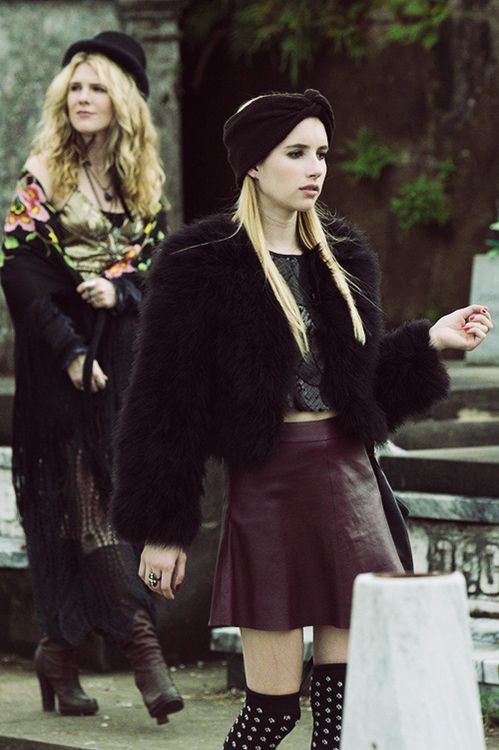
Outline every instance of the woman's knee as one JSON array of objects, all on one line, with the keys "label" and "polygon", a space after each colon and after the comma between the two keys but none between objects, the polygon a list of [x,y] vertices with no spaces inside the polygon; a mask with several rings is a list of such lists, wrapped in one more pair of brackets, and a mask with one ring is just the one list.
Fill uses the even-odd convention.
[{"label": "woman's knee", "polygon": [[244,628],[241,631],[246,679],[249,688],[258,692],[273,695],[282,695],[297,692],[300,687],[303,663],[303,634],[301,629],[286,631],[266,631]]},{"label": "woman's knee", "polygon": [[313,652],[314,656],[314,664],[321,664],[342,663],[347,662],[348,658],[349,629],[340,629],[333,626],[316,626],[314,630]]}]

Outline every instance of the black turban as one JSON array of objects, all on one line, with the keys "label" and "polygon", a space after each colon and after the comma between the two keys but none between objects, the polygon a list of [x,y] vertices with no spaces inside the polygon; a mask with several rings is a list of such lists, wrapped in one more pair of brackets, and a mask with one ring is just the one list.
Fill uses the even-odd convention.
[{"label": "black turban", "polygon": [[328,143],[331,143],[334,127],[334,115],[330,104],[326,98],[314,89],[306,89],[304,94],[292,93],[279,93],[266,95],[256,98],[227,120],[224,126],[223,138],[228,154],[228,159],[236,177],[236,183],[240,188],[248,170],[257,165],[303,120],[310,117],[318,117],[325,127]]}]

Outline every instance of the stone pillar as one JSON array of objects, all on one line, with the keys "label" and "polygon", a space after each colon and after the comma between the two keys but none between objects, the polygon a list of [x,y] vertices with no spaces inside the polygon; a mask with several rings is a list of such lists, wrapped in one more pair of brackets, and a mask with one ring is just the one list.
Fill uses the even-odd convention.
[{"label": "stone pillar", "polygon": [[416,576],[360,574],[355,582],[341,750],[417,750],[434,748],[440,750],[485,750],[485,746],[476,679],[474,674],[464,578],[461,573],[455,572],[448,575]]},{"label": "stone pillar", "polygon": [[181,132],[177,85],[177,78],[180,66],[178,17],[186,4],[186,0],[118,0],[117,8],[123,30],[136,38],[143,44],[147,57],[147,69],[151,91],[149,102],[155,124],[158,129],[161,141],[161,154],[167,175],[166,194],[171,206],[169,214],[171,228],[176,228],[181,223],[183,214],[181,161]]}]

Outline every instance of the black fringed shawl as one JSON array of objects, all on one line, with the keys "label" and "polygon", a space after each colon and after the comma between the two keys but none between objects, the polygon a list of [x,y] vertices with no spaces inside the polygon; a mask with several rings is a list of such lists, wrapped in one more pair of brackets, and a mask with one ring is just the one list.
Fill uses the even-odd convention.
[{"label": "black fringed shawl", "polygon": [[[83,279],[62,245],[63,232],[57,212],[47,201],[42,187],[31,174],[23,172],[5,226],[1,280],[15,329],[15,366],[16,386],[13,433],[13,474],[18,503],[27,537],[32,571],[36,578],[38,607],[45,612],[44,628],[50,630],[47,620],[66,607],[73,607],[70,625],[57,624],[68,640],[76,641],[96,623],[91,621],[88,604],[79,607],[79,623],[74,608],[80,582],[69,561],[68,544],[74,544],[80,532],[73,505],[76,501],[75,474],[78,455],[89,466],[100,502],[107,504],[110,489],[111,431],[130,369],[142,278],[149,267],[154,244],[164,237],[165,213],[160,207],[134,246],[102,273],[113,281],[117,294],[117,306],[111,310],[94,310],[75,290]],[[80,392],[74,387],[66,371],[68,364],[80,353],[86,353],[88,362],[85,392]],[[109,379],[106,389],[93,395],[89,389],[90,366],[94,356]]]}]

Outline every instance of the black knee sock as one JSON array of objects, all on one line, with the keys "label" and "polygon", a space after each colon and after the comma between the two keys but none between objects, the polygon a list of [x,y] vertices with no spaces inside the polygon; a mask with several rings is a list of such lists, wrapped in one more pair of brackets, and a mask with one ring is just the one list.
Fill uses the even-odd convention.
[{"label": "black knee sock", "polygon": [[284,695],[270,695],[258,693],[247,688],[246,702],[226,738],[223,746],[223,750],[275,750],[285,736],[291,732],[300,717],[299,693]]},{"label": "black knee sock", "polygon": [[346,674],[346,664],[325,664],[314,666],[311,683],[311,704],[314,720],[311,750],[340,750],[343,702]]}]

